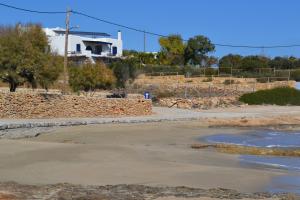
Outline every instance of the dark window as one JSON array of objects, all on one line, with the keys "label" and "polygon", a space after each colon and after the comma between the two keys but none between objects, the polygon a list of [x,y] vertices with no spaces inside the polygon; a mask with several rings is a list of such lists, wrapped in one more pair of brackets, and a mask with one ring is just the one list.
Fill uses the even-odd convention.
[{"label": "dark window", "polygon": [[81,45],[80,44],[76,44],[76,52],[81,52]]},{"label": "dark window", "polygon": [[117,55],[117,47],[113,47],[112,49],[112,53],[113,55]]},{"label": "dark window", "polygon": [[95,53],[101,55],[102,51],[102,46],[101,45],[97,45],[95,48],[96,52],[95,50]]},{"label": "dark window", "polygon": [[91,46],[87,46],[86,49],[86,50],[91,51],[92,51],[92,47]]}]

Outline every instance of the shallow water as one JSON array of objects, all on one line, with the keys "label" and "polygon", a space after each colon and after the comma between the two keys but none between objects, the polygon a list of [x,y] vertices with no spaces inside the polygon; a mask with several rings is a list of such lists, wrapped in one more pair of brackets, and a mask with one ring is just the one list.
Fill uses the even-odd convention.
[{"label": "shallow water", "polygon": [[[221,134],[209,136],[200,139],[210,143],[216,143],[231,144],[245,146],[266,148],[270,148],[274,147],[279,148],[300,148],[300,132],[292,132],[264,131],[257,131],[253,132],[249,132],[244,134]],[[277,193],[280,192],[290,192],[300,194],[300,158],[298,157],[267,156],[245,155],[241,155],[240,160],[241,164],[245,165],[253,165],[265,167],[285,169],[290,173],[293,173],[293,175],[283,176],[275,178],[267,189],[268,191]]]},{"label": "shallow water", "polygon": [[300,172],[300,158],[296,157],[291,157],[271,156],[261,156],[247,155],[244,155],[240,156],[240,161],[244,163],[260,165],[273,167],[276,168],[285,169],[287,170]]},{"label": "shallow water", "polygon": [[293,172],[293,175],[289,175],[281,176],[273,178],[272,182],[271,183],[267,188],[267,190],[273,193],[293,193],[300,194],[300,158],[291,157],[261,156],[245,155],[241,155],[240,158],[242,164],[258,165],[263,166],[279,168],[288,170],[289,172]]},{"label": "shallow water", "polygon": [[243,134],[221,134],[209,136],[202,138],[205,141],[211,143],[218,143],[231,144],[245,146],[260,147],[269,148],[273,147],[282,148],[300,148],[300,133],[295,132],[291,133],[280,132],[270,131],[259,131],[257,132],[251,132]]}]

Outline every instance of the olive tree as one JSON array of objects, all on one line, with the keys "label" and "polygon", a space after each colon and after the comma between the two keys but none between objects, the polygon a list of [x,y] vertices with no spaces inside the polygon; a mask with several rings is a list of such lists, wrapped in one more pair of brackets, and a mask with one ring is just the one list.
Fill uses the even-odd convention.
[{"label": "olive tree", "polygon": [[[4,82],[8,83],[11,92],[15,92],[17,87],[26,82],[30,84],[35,89],[39,83],[45,83],[44,79],[49,78],[49,71],[52,78],[45,82],[48,84],[41,84],[44,86],[51,84],[58,78],[61,64],[58,62],[53,62],[53,56],[49,50],[47,37],[39,24],[28,24],[24,25],[18,24],[14,26],[4,26],[0,27],[0,79]],[[47,70],[51,68],[51,71]]]},{"label": "olive tree", "polygon": [[215,46],[207,37],[200,35],[194,37],[189,39],[186,46],[184,54],[185,62],[186,64],[197,65],[203,65],[203,62],[205,62],[205,66],[208,59],[208,58],[207,54],[214,51],[215,50]]}]

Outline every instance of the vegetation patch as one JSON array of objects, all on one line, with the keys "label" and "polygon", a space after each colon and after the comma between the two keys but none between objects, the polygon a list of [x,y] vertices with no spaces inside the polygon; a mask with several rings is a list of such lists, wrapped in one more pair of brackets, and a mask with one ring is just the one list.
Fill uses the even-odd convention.
[{"label": "vegetation patch", "polygon": [[203,80],[202,82],[212,82],[214,80],[210,77],[208,77],[208,78]]},{"label": "vegetation patch", "polygon": [[274,148],[264,148],[252,147],[236,145],[226,144],[193,144],[190,148],[197,149],[203,149],[208,148],[210,147],[215,149],[219,152],[233,154],[238,154],[257,155],[277,156],[279,156],[300,157],[300,149],[296,149],[290,148],[292,149]]},{"label": "vegetation patch", "polygon": [[236,83],[235,82],[235,81],[230,79],[226,79],[223,83],[224,85],[228,85]]},{"label": "vegetation patch", "polygon": [[265,90],[262,90],[255,92],[242,95],[239,99],[242,102],[246,103],[250,105],[261,105],[265,104],[274,105],[282,105],[280,106],[288,105],[292,105],[299,106],[300,104],[300,91],[294,88],[286,87],[281,87],[277,88]]}]

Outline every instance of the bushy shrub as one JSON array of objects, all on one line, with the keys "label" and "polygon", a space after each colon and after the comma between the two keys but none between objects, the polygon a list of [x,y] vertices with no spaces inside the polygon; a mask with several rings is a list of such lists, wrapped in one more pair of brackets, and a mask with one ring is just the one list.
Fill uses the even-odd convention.
[{"label": "bushy shrub", "polygon": [[207,78],[201,81],[204,82],[212,82],[214,80],[210,77]]},{"label": "bushy shrub", "polygon": [[90,63],[87,63],[81,66],[75,66],[71,68],[70,67],[69,78],[69,84],[72,89],[74,92],[83,91],[87,92],[96,90],[97,89],[106,89],[110,88],[115,84],[116,80],[116,79],[112,71],[108,68],[102,63],[98,63],[94,64]]},{"label": "bushy shrub", "polygon": [[156,96],[158,99],[162,98],[166,98],[175,97],[176,95],[174,91],[164,90],[160,90],[156,92]]},{"label": "bushy shrub", "polygon": [[296,81],[300,81],[300,70],[294,70],[296,71],[292,71],[291,74],[291,79]]},{"label": "bushy shrub", "polygon": [[146,65],[144,66],[143,67],[143,72],[149,74],[153,75],[153,76],[162,74],[166,75],[183,74],[183,68],[179,66],[172,66],[154,65]]},{"label": "bushy shrub", "polygon": [[128,82],[133,82],[134,79],[140,74],[139,63],[137,63],[135,59],[126,59],[124,60],[123,60],[116,62],[113,63],[109,66],[112,70],[114,74],[117,79],[116,85],[118,86],[116,87],[124,88]]},{"label": "bushy shrub", "polygon": [[256,79],[258,83],[266,83],[270,82],[270,79],[266,77],[262,77],[264,78],[258,78]]},{"label": "bushy shrub", "polygon": [[236,82],[233,80],[227,79],[222,83],[226,85],[234,84]]},{"label": "bushy shrub", "polygon": [[300,91],[295,89],[296,88],[284,87],[279,87],[281,88],[277,88],[266,90],[262,90],[252,93],[242,95],[239,100],[242,102],[252,105],[260,105],[264,104],[275,105],[283,105],[281,106],[288,105],[295,105],[299,106],[300,104]]},{"label": "bushy shrub", "polygon": [[205,75],[208,76],[217,75],[218,73],[217,69],[211,68],[205,68]]}]

